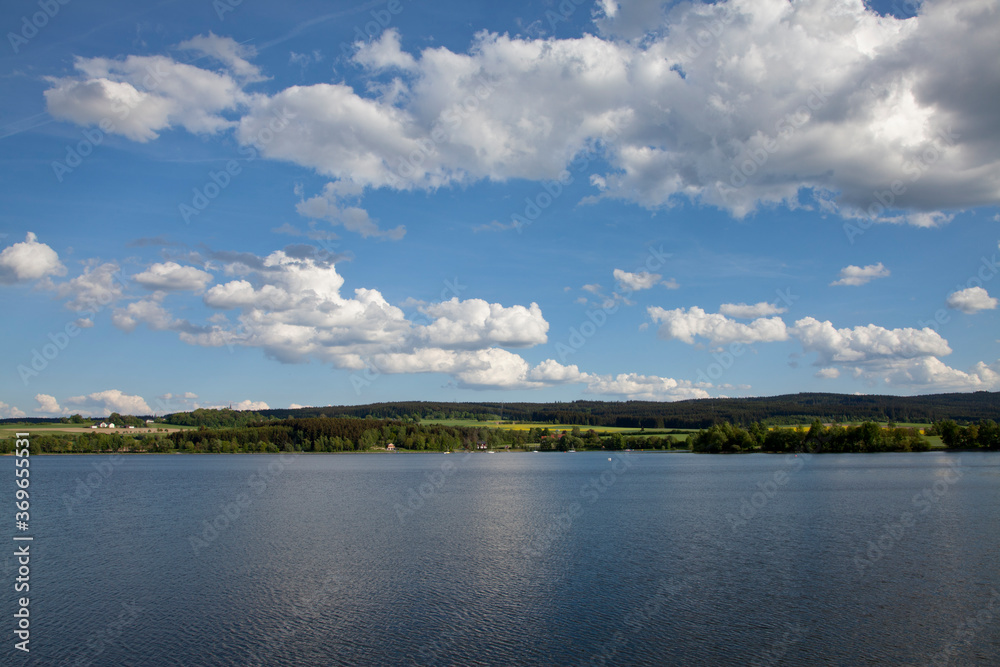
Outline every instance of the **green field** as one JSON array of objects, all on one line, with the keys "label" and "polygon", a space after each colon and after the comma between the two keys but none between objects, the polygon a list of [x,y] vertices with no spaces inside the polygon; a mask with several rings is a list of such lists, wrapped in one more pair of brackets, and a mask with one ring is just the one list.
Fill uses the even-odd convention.
[{"label": "green field", "polygon": [[170,432],[197,428],[198,427],[157,423],[133,429],[121,428],[109,429],[105,428],[92,429],[89,425],[54,423],[17,423],[0,425],[0,438],[14,438],[16,433],[42,434],[51,433],[111,433],[124,435],[145,434],[149,432],[158,433]]},{"label": "green field", "polygon": [[625,435],[661,435],[678,431],[685,433],[694,433],[699,429],[650,429],[645,431],[637,428],[602,426],[596,426],[527,422],[505,422],[498,424],[492,421],[480,421],[472,419],[428,419],[419,421],[423,425],[440,425],[456,427],[489,428],[498,428],[506,430],[529,430],[533,428],[548,429],[553,432],[558,431],[570,431],[577,426],[584,434],[589,430],[593,430],[598,433],[621,433]]}]

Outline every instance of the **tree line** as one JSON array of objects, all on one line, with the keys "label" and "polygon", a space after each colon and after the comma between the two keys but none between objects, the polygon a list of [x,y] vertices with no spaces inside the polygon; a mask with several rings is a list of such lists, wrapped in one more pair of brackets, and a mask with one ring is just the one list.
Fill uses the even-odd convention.
[{"label": "tree line", "polygon": [[961,426],[952,420],[944,420],[936,423],[922,435],[916,428],[884,427],[871,421],[855,425],[825,425],[816,419],[808,429],[768,427],[757,421],[745,429],[727,422],[718,423],[695,434],[689,441],[692,451],[708,453],[727,453],[760,452],[783,453],[804,451],[835,453],[874,452],[910,452],[929,451],[930,443],[923,435],[939,435],[948,449],[977,449],[1000,450],[1000,427],[993,420],[985,419],[975,424]]},{"label": "tree line", "polygon": [[626,401],[617,402],[589,401],[538,403],[461,402],[457,403],[412,401],[379,403],[354,406],[336,406],[260,411],[261,416],[279,419],[317,417],[368,417],[409,421],[433,419],[476,419],[480,421],[512,421],[655,429],[696,428],[705,429],[717,422],[727,422],[746,428],[756,422],[772,425],[808,423],[816,419],[827,422],[908,422],[929,423],[949,419],[968,424],[996,417],[1000,412],[1000,392],[974,392],[902,397],[877,395],[860,396],[828,393],[805,393],[770,397],[701,399],[672,402]]}]

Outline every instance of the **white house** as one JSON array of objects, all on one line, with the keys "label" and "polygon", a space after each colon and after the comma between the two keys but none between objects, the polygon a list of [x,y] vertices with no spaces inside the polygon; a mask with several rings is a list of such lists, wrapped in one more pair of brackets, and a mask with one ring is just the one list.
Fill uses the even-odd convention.
[{"label": "white house", "polygon": [[[108,424],[105,422],[101,422],[99,425],[100,428],[108,428]],[[112,426],[113,428],[113,423]]]}]

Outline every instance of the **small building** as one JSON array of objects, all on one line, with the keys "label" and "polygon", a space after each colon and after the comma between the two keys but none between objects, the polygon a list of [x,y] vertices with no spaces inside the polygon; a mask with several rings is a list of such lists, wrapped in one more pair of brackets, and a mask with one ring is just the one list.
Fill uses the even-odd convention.
[{"label": "small building", "polygon": [[395,451],[396,447],[395,447],[394,443],[388,443],[386,446],[386,450],[389,451]]},{"label": "small building", "polygon": [[477,443],[477,449],[481,450],[485,450],[489,448],[488,447],[486,443],[481,441]]},{"label": "small building", "polygon": [[[105,422],[101,422],[99,425],[100,428],[108,428],[108,424]],[[113,423],[112,426],[113,428]]]},{"label": "small building", "polygon": [[89,427],[92,429],[97,429],[98,427],[98,425],[97,424],[93,424]]},{"label": "small building", "polygon": [[113,429],[115,428],[115,424],[112,422],[107,425],[108,428]]},{"label": "small building", "polygon": [[144,421],[147,425],[156,423],[154,419],[148,419]]}]

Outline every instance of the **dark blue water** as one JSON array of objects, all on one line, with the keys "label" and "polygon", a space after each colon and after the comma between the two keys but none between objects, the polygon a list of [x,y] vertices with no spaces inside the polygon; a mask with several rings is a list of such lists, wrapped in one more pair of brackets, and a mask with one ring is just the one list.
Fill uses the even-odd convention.
[{"label": "dark blue water", "polygon": [[[1000,660],[1000,454],[905,454],[812,456],[649,454],[524,454],[467,455],[55,456],[32,458],[31,655],[13,651],[13,560],[5,560],[2,604],[7,628],[0,663],[50,665],[439,665],[598,664],[756,665],[997,664]],[[13,459],[0,461],[0,496],[13,524]]]}]

